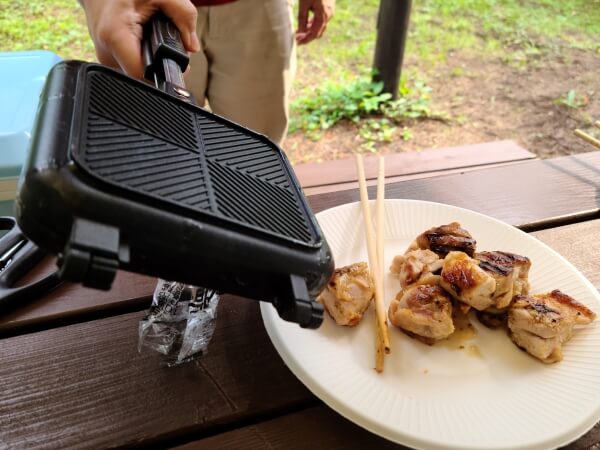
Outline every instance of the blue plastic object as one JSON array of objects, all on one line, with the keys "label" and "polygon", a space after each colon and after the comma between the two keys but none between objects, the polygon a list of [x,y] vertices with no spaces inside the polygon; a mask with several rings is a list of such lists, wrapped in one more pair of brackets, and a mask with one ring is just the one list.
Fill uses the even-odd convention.
[{"label": "blue plastic object", "polygon": [[22,52],[0,52],[0,215],[13,215],[13,201],[15,197],[18,178],[23,164],[26,158],[29,146],[32,126],[35,118],[39,96],[49,70],[62,59],[50,51],[24,51]]}]

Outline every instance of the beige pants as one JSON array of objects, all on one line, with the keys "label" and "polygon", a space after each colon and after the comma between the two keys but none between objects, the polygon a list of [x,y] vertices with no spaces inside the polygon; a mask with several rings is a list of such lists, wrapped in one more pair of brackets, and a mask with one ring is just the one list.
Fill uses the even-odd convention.
[{"label": "beige pants", "polygon": [[280,145],[287,131],[289,109],[288,100],[291,85],[295,72],[295,45],[290,0],[237,0],[229,4],[198,8],[197,32],[203,49],[191,57],[191,69],[186,78],[186,83],[200,105],[208,101],[211,110],[215,113],[267,136]]}]

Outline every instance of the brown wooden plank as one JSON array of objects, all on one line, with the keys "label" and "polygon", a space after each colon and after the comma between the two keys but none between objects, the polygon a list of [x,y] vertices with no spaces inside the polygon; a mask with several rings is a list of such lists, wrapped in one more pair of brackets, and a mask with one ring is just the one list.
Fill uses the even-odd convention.
[{"label": "brown wooden plank", "polygon": [[245,449],[284,449],[288,450],[299,449],[323,450],[336,449],[389,449],[399,450],[408,448],[391,442],[372,434],[349,421],[325,406],[317,406],[303,411],[242,428],[177,447],[178,450]]},{"label": "brown wooden plank", "polygon": [[[391,176],[386,176],[386,184],[390,184],[409,180],[430,178],[444,175],[457,174],[478,170],[485,168],[490,168],[522,163],[524,161],[513,161],[508,162],[488,164],[484,166],[464,167],[459,168],[435,171],[425,173]],[[336,184],[302,188],[306,196],[312,196],[320,194],[353,189],[358,189],[358,181],[354,181]],[[378,183],[376,179],[371,179],[366,181],[367,186],[374,186]]]},{"label": "brown wooden plank", "polygon": [[[385,155],[386,163],[386,177],[413,176],[420,176],[441,171],[473,167],[480,167],[496,163],[520,161],[535,159],[536,155],[521,147],[513,141],[508,140],[494,142],[412,152],[391,154]],[[354,158],[318,163],[301,164],[294,166],[294,171],[303,188],[341,184],[356,181],[357,177]],[[365,175],[367,179],[377,179],[378,156],[368,156],[364,158],[365,168]]]},{"label": "brown wooden plank", "polygon": [[[466,208],[486,214],[511,224],[528,230],[563,224],[572,221],[598,217],[600,201],[600,151],[548,160],[535,160],[512,165],[432,178],[414,180],[386,185],[386,198],[416,199],[444,203]],[[309,197],[310,206],[316,212],[346,203],[358,201],[360,196],[357,190],[322,194]],[[369,191],[370,198],[375,198],[375,190],[372,186]]]},{"label": "brown wooden plank", "polygon": [[[400,450],[409,448],[391,442],[368,432],[349,421],[325,406],[318,406],[306,410],[196,441],[177,447],[177,450],[245,449],[286,450],[300,449],[329,450],[361,450],[365,449]],[[600,440],[600,423],[582,437],[562,449],[569,450],[591,450],[596,449]]]},{"label": "brown wooden plank", "polygon": [[[0,332],[5,332],[25,327],[30,327],[43,323],[52,322],[109,310],[119,311],[130,309],[138,305],[140,309],[149,304],[156,283],[156,279],[142,275],[119,271],[110,291],[101,291],[87,288],[71,283],[65,283],[47,295],[42,298],[32,300],[8,313],[0,315]],[[56,269],[54,258],[49,257],[33,269],[27,276],[23,278],[22,283],[27,283],[33,280],[38,279]]]},{"label": "brown wooden plank", "polygon": [[282,408],[302,408],[318,402],[285,366],[268,339],[260,317],[257,302],[226,296],[221,301],[217,326],[208,354],[200,361],[173,368],[160,367],[160,358],[153,352],[137,352],[137,329],[142,313],[133,313],[0,340],[0,448],[101,448],[163,441],[177,438],[185,433],[198,433],[257,416],[272,414]]},{"label": "brown wooden plank", "polygon": [[[155,354],[137,354],[137,324],[141,314],[136,313],[0,340],[0,443],[9,448],[30,448],[38,446],[61,448],[84,446],[93,448],[131,444],[181,443],[182,438],[198,439],[224,429],[234,429],[240,424],[255,423],[319,404],[286,367],[273,348],[263,327],[256,302],[227,296],[222,300],[216,332],[207,355],[199,362],[172,369],[161,368]],[[600,220],[540,232],[535,235],[555,248],[580,269],[596,287],[600,287],[600,258],[596,258],[599,244],[589,245],[600,234]],[[322,428],[335,435],[338,430],[327,421]],[[345,432],[349,424],[342,423],[340,431]],[[587,435],[585,442],[599,438]],[[276,439],[284,439],[285,433],[281,432]],[[382,441],[374,438],[374,445]]]}]

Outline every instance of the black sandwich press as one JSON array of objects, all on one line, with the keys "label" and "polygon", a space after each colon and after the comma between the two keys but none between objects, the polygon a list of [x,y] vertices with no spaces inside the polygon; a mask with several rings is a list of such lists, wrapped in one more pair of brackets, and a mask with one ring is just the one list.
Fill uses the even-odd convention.
[{"label": "black sandwich press", "polygon": [[196,106],[181,77],[189,62],[176,27],[160,13],[146,27],[143,45],[146,78],[154,81],[155,87],[101,65],[75,61],[60,62],[51,70],[40,100],[29,157],[22,172],[16,202],[16,218],[23,233],[42,250],[58,256],[58,278],[101,289],[110,289],[117,268],[273,303],[282,318],[313,329],[321,325],[323,308],[315,299],[335,270],[332,254],[284,153],[270,139]]}]

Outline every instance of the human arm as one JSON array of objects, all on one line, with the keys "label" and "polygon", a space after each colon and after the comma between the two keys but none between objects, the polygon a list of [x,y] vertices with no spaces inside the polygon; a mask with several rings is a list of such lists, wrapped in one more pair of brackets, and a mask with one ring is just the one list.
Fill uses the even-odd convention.
[{"label": "human arm", "polygon": [[200,46],[196,32],[196,9],[189,0],[79,0],[85,11],[89,32],[95,47],[99,63],[122,69],[128,75],[138,78],[143,77],[143,66],[141,54],[141,42],[143,31],[143,26],[159,9],[172,20],[179,30],[186,50],[193,52],[198,51]]}]

